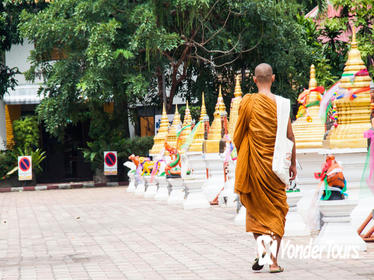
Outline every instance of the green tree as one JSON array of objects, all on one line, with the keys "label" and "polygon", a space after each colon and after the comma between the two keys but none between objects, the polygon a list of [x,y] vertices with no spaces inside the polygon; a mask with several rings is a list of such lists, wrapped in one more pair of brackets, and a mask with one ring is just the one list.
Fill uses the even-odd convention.
[{"label": "green tree", "polygon": [[5,52],[9,50],[12,44],[17,44],[22,42],[22,38],[19,33],[17,26],[19,22],[19,16],[22,10],[27,10],[31,13],[35,13],[41,9],[45,6],[44,0],[37,3],[32,2],[24,0],[3,0],[0,4],[0,98],[7,92],[9,88],[13,88],[17,85],[17,81],[15,80],[14,75],[18,73],[18,68],[9,68],[5,63]]},{"label": "green tree", "polygon": [[[322,60],[303,24],[297,15],[305,13],[305,8],[295,0],[237,1],[209,0],[200,1],[190,0],[148,0],[140,1],[100,0],[61,0],[52,2],[47,8],[35,15],[23,11],[20,29],[23,36],[36,42],[36,48],[30,56],[32,65],[27,78],[32,79],[39,75],[45,79],[45,86],[40,90],[47,96],[38,108],[38,113],[50,134],[61,135],[67,124],[87,120],[91,121],[90,134],[92,138],[100,137],[110,124],[128,137],[127,117],[129,108],[139,101],[148,104],[161,104],[160,100],[165,101],[169,112],[175,95],[183,96],[194,105],[200,105],[201,92],[205,91],[208,111],[212,115],[218,92],[218,84],[222,82],[225,102],[228,109],[232,96],[234,73],[238,71],[243,74],[242,88],[246,92],[256,92],[252,79],[254,67],[261,62],[269,62],[273,67],[277,78],[274,88],[276,92],[295,100],[297,94],[307,83],[310,64]],[[109,101],[114,101],[115,107],[113,114],[103,114],[102,105]],[[56,48],[61,50],[62,60],[50,61],[51,54]],[[169,96],[165,98],[165,87],[170,92]],[[145,100],[143,95],[151,93]]]},{"label": "green tree", "polygon": [[336,26],[342,30],[351,30],[351,26],[350,21],[356,27],[357,35],[357,39],[361,55],[371,74],[373,77],[374,71],[374,32],[373,28],[374,20],[374,0],[356,0],[352,1],[342,0],[333,0],[331,1],[335,8],[341,8],[341,15],[336,18]]},{"label": "green tree", "polygon": [[177,94],[184,97],[194,105],[195,100],[200,98],[202,90],[206,93],[206,97],[209,115],[213,112],[218,92],[218,84],[223,81],[223,93],[227,108],[231,100],[235,72],[240,71],[244,78],[245,70],[249,70],[249,79],[243,79],[243,89],[248,92],[257,91],[252,79],[254,67],[261,62],[269,62],[273,67],[277,78],[274,88],[278,93],[295,99],[301,87],[306,86],[310,64],[322,59],[315,46],[308,44],[308,35],[302,22],[298,21],[298,15],[303,13],[304,7],[295,1],[208,1],[176,1],[148,1],[138,6],[134,13],[133,23],[137,26],[132,47],[137,56],[143,54],[145,58],[139,61],[145,63],[138,69],[147,69],[155,73],[156,78],[151,86],[158,100],[163,99],[163,89],[167,86],[170,90],[170,96],[165,98],[170,112],[173,97]]},{"label": "green tree", "polygon": [[[45,124],[47,131],[56,136],[61,136],[67,125],[87,120],[91,121],[90,136],[94,138],[103,133],[98,127],[102,127],[100,123],[113,124],[113,130],[122,131],[122,136],[129,136],[128,127],[128,104],[146,93],[147,82],[138,72],[132,60],[134,56],[129,49],[129,37],[133,30],[128,21],[130,14],[134,7],[133,1],[107,0],[88,0],[82,1],[62,0],[52,2],[47,8],[35,15],[24,11],[21,16],[22,22],[19,27],[23,36],[36,42],[36,48],[31,54],[30,58],[32,66],[28,73],[28,78],[32,80],[39,75],[45,80],[45,86],[40,90],[46,97],[38,107],[37,111],[40,118]],[[103,104],[114,101],[114,110],[113,114],[103,113]],[[51,60],[52,54],[56,49],[60,51],[61,59],[56,61]],[[110,134],[105,137],[110,138]]]}]

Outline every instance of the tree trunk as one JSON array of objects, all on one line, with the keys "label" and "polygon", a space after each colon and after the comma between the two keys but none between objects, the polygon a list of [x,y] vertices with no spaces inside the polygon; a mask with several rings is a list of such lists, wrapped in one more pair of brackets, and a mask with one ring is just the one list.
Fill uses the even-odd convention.
[{"label": "tree trunk", "polygon": [[123,105],[123,109],[124,127],[124,131],[125,137],[130,137],[129,128],[129,119],[128,102],[128,98],[126,94],[125,95]]}]

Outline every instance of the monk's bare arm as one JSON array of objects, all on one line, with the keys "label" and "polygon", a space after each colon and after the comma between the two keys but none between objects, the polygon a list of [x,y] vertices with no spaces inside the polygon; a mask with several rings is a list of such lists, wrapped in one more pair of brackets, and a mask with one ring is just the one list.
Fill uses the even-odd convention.
[{"label": "monk's bare arm", "polygon": [[292,151],[291,161],[290,172],[290,179],[293,180],[295,179],[297,171],[296,170],[296,147],[295,138],[292,129],[291,120],[289,117],[289,120],[287,130],[287,138],[293,142],[294,143]]},{"label": "monk's bare arm", "polygon": [[234,132],[233,141],[238,153],[243,139],[244,138],[246,133],[247,133],[247,126],[248,120],[246,119],[246,115],[244,111],[243,104],[246,100],[248,97],[249,96],[245,96],[241,102],[239,107],[238,118]]}]

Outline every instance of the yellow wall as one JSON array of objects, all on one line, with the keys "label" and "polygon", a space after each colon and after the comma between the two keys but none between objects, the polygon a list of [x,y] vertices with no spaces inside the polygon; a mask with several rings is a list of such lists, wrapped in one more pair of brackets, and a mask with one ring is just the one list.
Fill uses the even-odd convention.
[{"label": "yellow wall", "polygon": [[6,131],[6,138],[7,148],[10,149],[14,146],[14,142],[13,127],[13,121],[14,121],[20,118],[21,114],[21,105],[5,105],[5,111]]}]

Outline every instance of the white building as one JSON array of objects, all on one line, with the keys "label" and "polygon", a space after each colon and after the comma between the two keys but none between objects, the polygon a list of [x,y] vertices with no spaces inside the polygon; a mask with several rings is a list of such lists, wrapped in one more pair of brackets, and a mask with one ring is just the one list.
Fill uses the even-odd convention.
[{"label": "white building", "polygon": [[21,73],[16,75],[15,77],[19,84],[13,90],[9,88],[9,93],[4,94],[3,100],[0,100],[0,149],[3,150],[6,148],[7,137],[6,126],[5,105],[8,105],[10,110],[15,109],[15,108],[21,112],[24,110],[29,111],[33,109],[41,100],[37,93],[41,83],[41,80],[36,80],[34,84],[26,80],[23,73],[30,68],[30,64],[28,60],[30,53],[30,51],[34,49],[34,45],[24,40],[23,44],[13,45],[10,50],[5,53],[5,63],[9,68],[17,67]]}]

